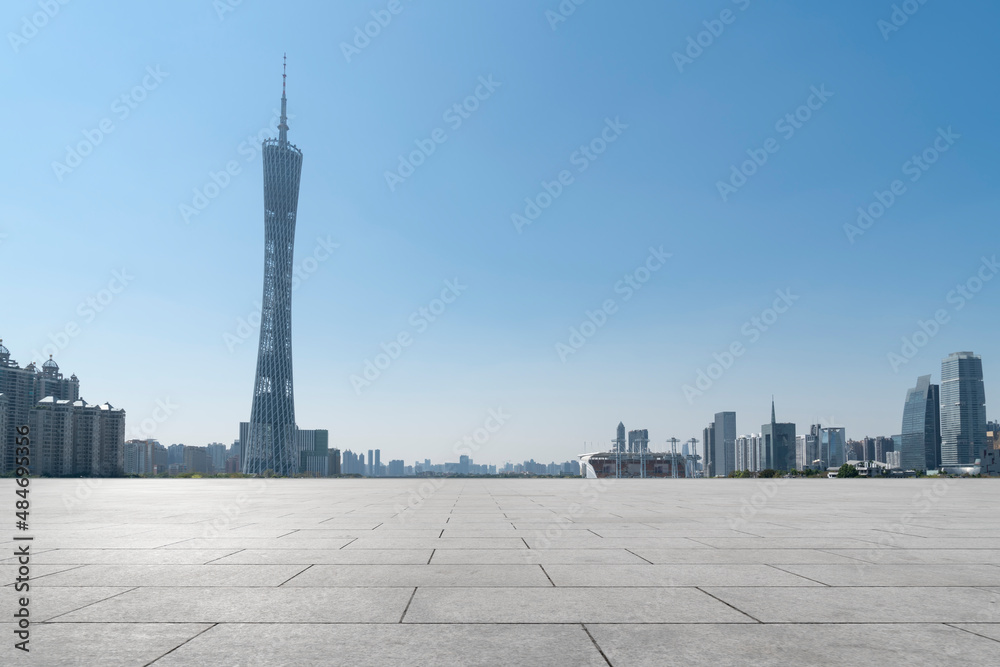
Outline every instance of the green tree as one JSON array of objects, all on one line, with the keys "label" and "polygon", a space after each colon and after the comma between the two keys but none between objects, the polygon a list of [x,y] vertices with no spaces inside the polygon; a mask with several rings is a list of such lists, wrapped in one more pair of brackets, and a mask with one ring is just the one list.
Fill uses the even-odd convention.
[{"label": "green tree", "polygon": [[837,475],[838,478],[853,478],[859,476],[858,470],[854,466],[844,463],[839,469]]}]

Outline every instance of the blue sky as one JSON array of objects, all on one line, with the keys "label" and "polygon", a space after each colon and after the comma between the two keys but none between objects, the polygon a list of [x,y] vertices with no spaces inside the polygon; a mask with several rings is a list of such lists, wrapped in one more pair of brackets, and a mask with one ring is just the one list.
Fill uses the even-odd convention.
[{"label": "blue sky", "polygon": [[[716,411],[735,410],[740,433],[758,432],[775,394],[780,420],[844,425],[851,438],[898,433],[906,390],[956,349],[982,354],[991,419],[1000,369],[998,281],[975,282],[996,272],[998,203],[994,27],[1000,17],[996,3],[928,1],[891,32],[892,2],[585,2],[558,22],[559,1],[438,3],[386,0],[339,3],[185,0],[168,3],[70,2],[32,31],[39,2],[11,0],[0,13],[5,160],[0,163],[0,336],[22,364],[53,349],[64,372],[80,375],[85,399],[126,408],[132,435],[151,422],[158,401],[171,405],[169,417],[146,431],[164,443],[231,442],[249,413],[258,335],[251,323],[261,295],[263,227],[259,139],[272,132],[280,95],[282,54],[288,51],[290,139],[305,151],[295,252],[302,277],[292,307],[298,425],[331,430],[332,443],[345,449],[382,448],[382,458],[455,460],[454,445],[501,409],[505,422],[472,456],[479,462],[564,459],[606,445],[620,419],[629,428],[648,428],[654,444],[697,437]],[[437,131],[440,142],[403,181],[388,185],[386,175]],[[529,225],[511,221],[562,174],[566,185]],[[898,181],[892,204],[865,229],[847,229]],[[402,333],[413,341],[387,364],[375,356]],[[607,320],[575,339],[571,331],[609,303]],[[391,21],[349,50],[374,13]],[[367,360],[386,366],[370,385],[360,386]],[[445,281],[459,282],[459,296],[440,310]],[[937,316],[943,323],[925,337],[917,323]],[[928,149],[934,164],[905,165]],[[454,104],[470,107],[456,128]],[[910,360],[901,340],[917,335]],[[753,175],[730,182],[734,165]],[[698,371],[717,376],[697,389]],[[420,307],[440,312],[431,323]],[[740,186],[720,194],[720,181]]]}]

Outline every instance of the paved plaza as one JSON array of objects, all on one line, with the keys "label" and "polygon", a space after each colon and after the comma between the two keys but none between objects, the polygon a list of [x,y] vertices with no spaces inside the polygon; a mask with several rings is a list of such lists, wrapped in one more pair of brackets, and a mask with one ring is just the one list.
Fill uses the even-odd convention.
[{"label": "paved plaza", "polygon": [[[37,479],[31,485],[30,655],[16,650],[13,617],[20,596],[9,583],[2,598],[0,665],[90,666],[267,665],[574,665],[994,665],[1000,657],[1000,485],[996,480],[583,480],[579,479],[81,480]],[[8,583],[17,577],[12,515],[4,533],[2,569]],[[14,481],[0,480],[13,515]]]}]

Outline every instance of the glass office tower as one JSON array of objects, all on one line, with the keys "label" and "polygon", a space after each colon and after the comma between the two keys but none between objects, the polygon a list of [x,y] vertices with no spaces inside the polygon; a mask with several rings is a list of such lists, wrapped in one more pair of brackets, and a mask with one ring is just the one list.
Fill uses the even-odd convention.
[{"label": "glass office tower", "polygon": [[941,466],[972,465],[986,446],[986,423],[985,396],[981,358],[970,351],[952,353],[942,361],[942,380],[940,388]]}]

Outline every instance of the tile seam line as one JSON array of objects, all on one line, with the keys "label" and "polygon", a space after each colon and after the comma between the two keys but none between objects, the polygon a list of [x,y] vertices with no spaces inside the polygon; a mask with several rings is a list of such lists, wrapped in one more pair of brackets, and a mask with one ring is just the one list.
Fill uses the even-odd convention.
[{"label": "tile seam line", "polygon": [[822,582],[800,574],[788,571],[781,568],[776,565],[768,563],[764,563],[765,566],[770,567],[777,570],[821,585],[825,587],[833,587],[832,585]]},{"label": "tile seam line", "polygon": [[397,624],[402,624],[418,589],[420,587],[414,587],[413,591],[409,599]]},{"label": "tile seam line", "polygon": [[704,593],[710,597],[720,602],[757,623],[763,625],[763,622],[749,614],[739,609],[733,605],[707,591],[700,587],[693,587]]},{"label": "tile seam line", "polygon": [[603,658],[607,665],[612,666],[612,663],[603,650],[599,645],[584,622],[579,624],[592,642],[595,648],[599,653],[602,658]]},{"label": "tile seam line", "polygon": [[[275,587],[273,588],[278,588],[283,587],[287,583],[291,581],[298,576],[302,574],[309,569],[311,569],[316,564],[309,564],[309,565],[295,574],[291,577]],[[294,588],[293,586],[289,588]]]},{"label": "tile seam line", "polygon": [[247,550],[246,548],[242,548],[230,553],[224,555],[201,564],[202,565],[206,565],[222,559],[242,552]]},{"label": "tile seam line", "polygon": [[148,667],[173,652],[179,649],[196,638],[218,626],[220,624],[216,622],[211,624],[210,626],[197,633],[177,646],[144,665],[143,667]]},{"label": "tile seam line", "polygon": [[87,604],[72,610],[49,618],[42,622],[50,622],[56,619],[94,605],[114,598],[136,590],[141,587],[132,587],[124,591]]},{"label": "tile seam line", "polygon": [[[966,632],[975,636],[983,638],[992,641],[1000,643],[1000,639],[995,638],[979,634],[967,628],[962,627],[958,627],[957,622],[944,622],[943,625],[961,631]],[[974,623],[967,623],[970,624],[976,624]],[[989,625],[988,623],[985,624]]]}]

